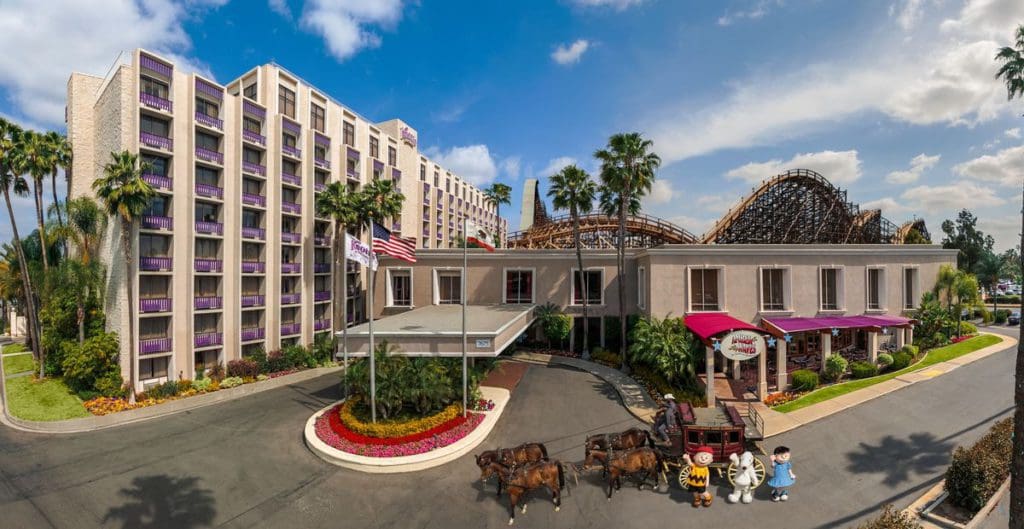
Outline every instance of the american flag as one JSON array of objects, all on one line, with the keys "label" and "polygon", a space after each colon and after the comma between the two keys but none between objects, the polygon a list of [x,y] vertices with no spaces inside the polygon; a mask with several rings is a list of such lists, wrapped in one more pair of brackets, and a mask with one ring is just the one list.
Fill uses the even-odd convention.
[{"label": "american flag", "polygon": [[383,254],[412,263],[416,263],[415,252],[415,243],[410,239],[392,235],[390,231],[375,222],[372,222],[374,253]]}]

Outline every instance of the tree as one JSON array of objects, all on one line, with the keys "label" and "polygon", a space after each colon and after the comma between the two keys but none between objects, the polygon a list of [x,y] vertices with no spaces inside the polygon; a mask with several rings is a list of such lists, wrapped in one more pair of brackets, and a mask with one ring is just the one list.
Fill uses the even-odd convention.
[{"label": "tree", "polygon": [[44,139],[46,147],[46,159],[49,165],[49,170],[51,178],[51,188],[53,201],[53,205],[58,206],[55,210],[59,226],[65,225],[61,216],[60,201],[58,197],[56,185],[57,175],[60,169],[64,169],[66,174],[70,166],[72,154],[71,147],[64,135],[54,131],[51,131],[45,134]]},{"label": "tree", "polygon": [[99,205],[92,198],[83,196],[67,202],[67,223],[57,227],[54,236],[64,241],[66,245],[74,247],[76,260],[65,260],[67,273],[76,283],[77,322],[79,333],[79,344],[85,340],[85,301],[94,289],[99,290],[98,285],[102,281],[103,269],[95,255],[99,248],[107,226],[107,217]]},{"label": "tree", "polygon": [[921,234],[921,232],[915,228],[910,228],[904,238],[903,243],[908,245],[913,244],[931,244],[931,242]]},{"label": "tree", "polygon": [[43,193],[43,179],[50,167],[47,143],[44,136],[32,131],[27,131],[21,135],[18,147],[20,160],[19,167],[32,178],[33,186],[33,195],[37,217],[39,240],[43,250],[42,255],[44,271],[48,270],[49,266],[44,220]]},{"label": "tree", "polygon": [[152,186],[141,177],[147,168],[145,164],[139,165],[139,156],[128,151],[111,152],[111,161],[104,166],[104,175],[93,182],[93,188],[97,196],[104,206],[107,216],[119,218],[121,247],[124,257],[124,272],[121,276],[126,283],[128,314],[129,386],[129,402],[135,403],[136,379],[136,362],[135,315],[134,282],[130,272],[132,268],[132,237],[136,222],[148,205],[155,192]]},{"label": "tree", "polygon": [[[349,227],[358,226],[363,222],[361,218],[356,195],[350,192],[345,184],[341,182],[330,182],[324,190],[317,194],[315,204],[317,214],[322,217],[333,218],[334,224],[332,245],[333,259],[333,281],[336,291],[340,291],[341,287],[340,274],[346,274],[344,252],[345,239],[344,235]],[[348,321],[344,321],[343,308],[347,301],[349,295],[345,291],[341,295],[342,304],[335,303],[333,317],[334,327],[338,328],[339,323],[346,329]]]},{"label": "tree", "polygon": [[[986,252],[982,257],[977,266],[977,276],[979,281],[984,287],[987,292],[993,292],[998,284],[1005,266],[1002,256],[991,252]],[[997,296],[993,294],[993,313],[998,309],[997,302]]]},{"label": "tree", "polygon": [[[500,208],[502,204],[510,205],[512,187],[502,183],[495,183],[483,190],[483,194],[487,201],[495,205],[496,209],[496,216],[498,217],[500,226]],[[496,230],[495,240],[496,246],[500,246],[500,230]]]},{"label": "tree", "polygon": [[[1018,529],[1024,527],[1024,467],[1024,325],[1018,343],[1015,371],[1015,390],[1014,397],[1015,407],[1013,441],[1013,457],[1011,467],[1012,480],[1009,524],[1011,528]],[[1008,101],[1024,95],[1024,24],[1016,29],[1014,46],[1002,47],[994,58],[1002,64],[994,77],[1003,79],[1007,89]],[[1024,272],[1024,259],[1018,254],[1018,269]],[[1024,247],[1024,216],[1022,216],[1021,247]],[[1024,300],[1021,301],[1021,310],[1024,311]]]},{"label": "tree", "polygon": [[978,280],[974,275],[962,270],[955,269],[950,265],[942,265],[938,274],[935,287],[935,294],[945,294],[946,306],[951,313],[951,318],[955,313],[957,335],[960,336],[960,322],[963,308],[979,304],[979,297],[978,293],[979,287]]},{"label": "tree", "polygon": [[661,158],[649,150],[653,147],[653,142],[643,138],[640,133],[619,133],[611,137],[606,148],[597,151],[593,154],[601,163],[601,177],[605,191],[602,195],[602,200],[607,195],[609,199],[614,195],[619,223],[617,242],[617,277],[619,305],[622,369],[628,371],[626,320],[625,265],[625,228],[627,213],[639,208],[639,201],[652,187],[655,177],[654,172],[660,166]]},{"label": "tree", "polygon": [[547,195],[552,198],[554,210],[568,210],[572,220],[573,238],[577,261],[577,266],[580,273],[580,291],[584,293],[581,297],[582,301],[583,321],[583,337],[582,350],[584,359],[589,359],[588,316],[588,289],[583,264],[579,225],[580,214],[590,213],[597,191],[597,186],[588,173],[574,165],[570,165],[565,167],[558,173],[550,177],[551,183]]},{"label": "tree", "polygon": [[631,343],[629,350],[632,359],[650,366],[663,374],[669,382],[682,383],[688,386],[695,380],[699,349],[695,348],[693,337],[686,328],[682,319],[669,316],[664,319],[653,318],[640,318],[633,330],[630,339]]},{"label": "tree", "polygon": [[977,265],[986,252],[991,252],[994,244],[994,239],[990,236],[977,229],[977,217],[969,211],[965,209],[959,212],[956,220],[945,220],[940,227],[945,234],[942,242],[943,248],[959,250],[958,259],[958,266],[960,270],[975,273]]},{"label": "tree", "polygon": [[552,303],[548,303],[535,308],[535,315],[536,321],[542,332],[550,349],[556,342],[560,347],[571,332],[571,317],[563,312],[560,307]]}]

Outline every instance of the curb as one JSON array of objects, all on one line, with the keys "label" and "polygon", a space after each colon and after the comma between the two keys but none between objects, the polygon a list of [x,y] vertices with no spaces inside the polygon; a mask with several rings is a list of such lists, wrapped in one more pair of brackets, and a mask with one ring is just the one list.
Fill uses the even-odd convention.
[{"label": "curb", "polygon": [[1004,499],[1008,493],[1012,478],[1008,476],[994,494],[978,512],[965,524],[955,522],[934,514],[922,512],[928,504],[937,499],[944,489],[945,479],[941,480],[908,506],[903,512],[913,517],[926,529],[976,529],[982,525],[1000,502]]},{"label": "curb", "polygon": [[315,420],[344,400],[335,402],[317,411],[307,420],[304,430],[304,437],[307,447],[316,455],[325,461],[337,466],[366,473],[381,474],[402,473],[419,471],[437,467],[455,460],[468,453],[482,443],[494,428],[511,397],[510,392],[504,388],[480,386],[480,390],[483,398],[493,400],[495,404],[494,410],[483,412],[485,416],[479,426],[462,439],[450,445],[422,454],[389,458],[370,457],[347,453],[329,446],[318,438],[315,432]]},{"label": "curb", "polygon": [[313,368],[263,381],[171,401],[152,406],[119,412],[106,415],[56,421],[31,421],[13,417],[5,407],[0,417],[0,422],[11,428],[33,433],[50,434],[69,434],[95,431],[171,415],[237,399],[246,396],[306,381],[343,370],[343,367]]}]

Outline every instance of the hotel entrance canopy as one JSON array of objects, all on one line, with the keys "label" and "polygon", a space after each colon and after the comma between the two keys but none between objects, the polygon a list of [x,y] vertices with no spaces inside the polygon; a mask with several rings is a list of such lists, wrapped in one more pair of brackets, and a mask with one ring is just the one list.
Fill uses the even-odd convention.
[{"label": "hotel entrance canopy", "polygon": [[738,330],[747,330],[764,333],[764,330],[744,321],[735,318],[724,313],[693,313],[685,316],[684,321],[685,326],[692,332],[698,336],[706,343],[712,338],[718,335]]},{"label": "hotel entrance canopy", "polygon": [[[460,357],[462,353],[462,305],[430,305],[374,320],[374,342],[376,346],[385,340],[398,349],[400,353],[410,356]],[[533,305],[471,305],[466,307],[467,355],[471,357],[494,357],[499,354],[530,326],[534,319]],[[348,351],[351,356],[365,356],[369,348],[369,325],[365,323],[348,329]],[[340,331],[335,334],[340,340],[344,334]]]},{"label": "hotel entrance canopy", "polygon": [[767,330],[780,334],[789,334],[814,331],[827,331],[833,329],[878,329],[892,327],[904,328],[911,325],[914,320],[905,317],[882,315],[861,315],[857,316],[809,317],[775,318],[762,318],[762,323]]}]

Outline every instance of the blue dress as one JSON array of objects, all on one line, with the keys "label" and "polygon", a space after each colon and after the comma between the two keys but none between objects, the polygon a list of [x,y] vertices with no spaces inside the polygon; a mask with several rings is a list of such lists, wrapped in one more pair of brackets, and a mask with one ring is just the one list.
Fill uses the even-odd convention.
[{"label": "blue dress", "polygon": [[773,467],[773,475],[767,482],[770,487],[777,489],[785,488],[794,484],[795,480],[791,478],[790,473],[792,465],[789,461],[782,463],[772,463]]}]

